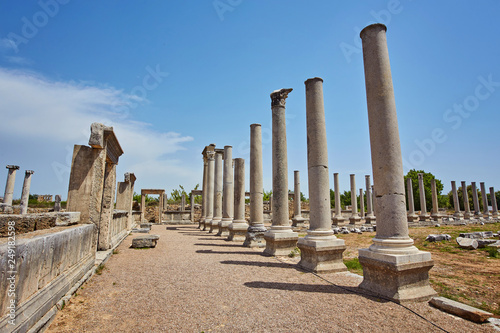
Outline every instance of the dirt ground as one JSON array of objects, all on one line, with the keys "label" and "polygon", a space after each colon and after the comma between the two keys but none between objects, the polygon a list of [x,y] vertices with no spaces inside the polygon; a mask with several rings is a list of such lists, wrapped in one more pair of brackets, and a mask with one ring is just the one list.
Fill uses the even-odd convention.
[{"label": "dirt ground", "polygon": [[[493,224],[458,226],[447,225],[439,227],[426,227],[410,228],[409,233],[415,244],[421,250],[431,252],[435,264],[430,273],[430,281],[433,287],[440,295],[493,313],[500,317],[500,258],[491,258],[486,249],[467,250],[459,248],[455,239],[462,232],[489,231],[498,232],[500,228],[500,223]],[[336,235],[340,238],[345,240],[347,248],[344,254],[344,260],[357,258],[358,249],[367,247],[371,245],[371,240],[375,235],[374,231],[372,233]],[[452,241],[428,242],[424,239],[430,234],[448,234],[452,237]],[[363,270],[356,269],[350,270],[361,275]]]}]

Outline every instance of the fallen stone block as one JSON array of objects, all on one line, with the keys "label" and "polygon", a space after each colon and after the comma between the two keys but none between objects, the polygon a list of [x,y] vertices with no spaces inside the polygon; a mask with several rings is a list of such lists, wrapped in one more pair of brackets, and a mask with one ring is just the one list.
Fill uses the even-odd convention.
[{"label": "fallen stone block", "polygon": [[144,228],[136,228],[132,229],[131,233],[149,233],[150,229]]},{"label": "fallen stone block", "polygon": [[456,241],[458,245],[462,248],[467,249],[477,249],[478,245],[478,243],[476,239],[460,237],[457,237]]},{"label": "fallen stone block", "polygon": [[152,248],[156,247],[159,236],[157,235],[143,235],[136,237],[132,240],[132,244],[131,247],[134,248]]},{"label": "fallen stone block", "polygon": [[425,240],[428,241],[433,242],[437,241],[441,241],[445,240],[447,241],[451,240],[451,236],[447,234],[429,234]]},{"label": "fallen stone block", "polygon": [[348,230],[343,230],[339,233],[344,234],[350,234],[350,231]]},{"label": "fallen stone block", "polygon": [[493,317],[493,314],[487,312],[452,300],[442,297],[434,297],[428,302],[433,306],[443,311],[460,317],[477,323],[482,323],[487,321],[491,317]]},{"label": "fallen stone block", "polygon": [[151,229],[152,223],[141,223],[140,226],[140,228],[149,229]]},{"label": "fallen stone block", "polygon": [[495,241],[497,242],[486,245],[489,247],[494,247],[499,249],[500,251],[500,241]]},{"label": "fallen stone block", "polygon": [[493,244],[497,242],[497,240],[493,239],[477,239],[478,244],[478,248],[483,248],[491,244]]}]

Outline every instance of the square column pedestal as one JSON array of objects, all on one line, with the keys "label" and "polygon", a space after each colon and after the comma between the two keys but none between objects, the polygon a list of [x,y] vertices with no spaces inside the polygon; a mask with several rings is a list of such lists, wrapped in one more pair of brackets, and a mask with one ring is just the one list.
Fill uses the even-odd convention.
[{"label": "square column pedestal", "polygon": [[298,233],[291,231],[291,229],[288,225],[287,230],[275,232],[277,231],[271,229],[264,233],[264,238],[266,243],[266,247],[263,253],[264,255],[273,256],[285,256],[287,255],[296,248],[298,239]]},{"label": "square column pedestal", "polygon": [[304,269],[318,273],[330,273],[347,271],[347,268],[343,262],[343,258],[342,255],[346,248],[344,240],[335,238],[330,240],[308,240],[304,238],[298,240],[297,246],[301,252],[301,259],[298,265]]},{"label": "square column pedestal", "polygon": [[434,263],[429,252],[419,251],[415,253],[399,255],[379,253],[366,249],[359,249],[359,261],[363,268],[363,281],[359,287],[390,299],[398,303],[414,301],[425,301],[438,294],[429,286],[429,270],[433,267]]}]

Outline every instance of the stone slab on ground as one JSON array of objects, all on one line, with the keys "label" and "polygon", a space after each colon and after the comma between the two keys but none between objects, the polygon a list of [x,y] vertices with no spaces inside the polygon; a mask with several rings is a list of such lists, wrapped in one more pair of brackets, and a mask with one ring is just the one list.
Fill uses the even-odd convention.
[{"label": "stone slab on ground", "polygon": [[456,241],[459,246],[460,247],[466,249],[477,249],[478,245],[478,243],[476,239],[460,237],[457,237]]},{"label": "stone slab on ground", "polygon": [[136,237],[132,240],[132,244],[131,247],[134,248],[152,248],[156,247],[159,236],[157,235],[143,235]]},{"label": "stone slab on ground", "polygon": [[430,304],[439,309],[446,312],[477,323],[483,323],[487,321],[490,317],[493,317],[493,314],[464,304],[459,302],[454,301],[443,297],[433,297],[429,302]]},{"label": "stone slab on ground", "polygon": [[131,233],[149,233],[150,229],[148,228],[136,228],[132,229]]}]

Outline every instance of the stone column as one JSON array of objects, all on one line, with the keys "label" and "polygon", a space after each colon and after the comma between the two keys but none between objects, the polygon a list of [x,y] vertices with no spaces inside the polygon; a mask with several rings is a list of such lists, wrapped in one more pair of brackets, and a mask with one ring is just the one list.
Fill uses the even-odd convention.
[{"label": "stone column", "polygon": [[193,192],[190,192],[190,210],[191,222],[194,223],[195,223],[194,217],[195,215],[195,207],[194,209],[195,203],[195,196]]},{"label": "stone column", "polygon": [[431,179],[431,183],[432,203],[432,208],[431,217],[434,221],[438,221],[441,216],[439,213],[438,197],[437,192],[436,181],[433,177],[433,179]]},{"label": "stone column", "polygon": [[265,247],[264,233],[265,233],[267,229],[264,225],[263,208],[263,177],[262,154],[262,143],[261,124],[251,124],[250,127],[250,221],[245,240],[243,245],[247,247]]},{"label": "stone column", "polygon": [[464,218],[466,219],[470,219],[472,214],[471,213],[469,204],[469,200],[468,195],[467,186],[465,181],[462,181],[461,184],[463,193],[464,211]]},{"label": "stone column", "polygon": [[480,218],[481,216],[479,202],[478,198],[478,194],[475,182],[471,182],[471,187],[473,200],[474,212],[474,217],[476,218]]},{"label": "stone column", "polygon": [[223,187],[223,200],[222,219],[219,223],[219,229],[218,236],[227,237],[229,236],[229,232],[228,227],[232,222],[234,215],[234,200],[233,165],[232,150],[232,146],[224,146],[224,164]]},{"label": "stone column", "polygon": [[145,213],[146,209],[145,194],[142,194],[141,192],[141,223],[145,223]]},{"label": "stone column", "polygon": [[497,203],[495,194],[494,187],[491,187],[489,188],[490,192],[490,197],[492,205],[492,217],[494,218],[498,218],[499,213],[498,212]]},{"label": "stone column", "polygon": [[204,165],[203,169],[203,173],[202,194],[202,210],[200,219],[198,227],[200,229],[204,229],[205,223],[206,213],[207,209],[206,206],[207,199],[206,201],[207,195],[207,175],[208,161],[204,153],[203,158]]},{"label": "stone column", "polygon": [[292,219],[292,226],[295,227],[303,227],[304,225],[305,219],[302,217],[301,212],[301,205],[300,184],[300,175],[298,170],[294,170],[294,216]]},{"label": "stone column", "polygon": [[365,175],[366,189],[367,207],[366,218],[366,223],[370,224],[376,221],[373,210],[372,197],[371,184],[370,175]]},{"label": "stone column", "polygon": [[183,192],[181,195],[181,200],[180,211],[185,211],[186,201],[186,196]]},{"label": "stone column", "polygon": [[420,221],[429,221],[429,216],[427,213],[426,203],[425,190],[423,179],[423,174],[419,172],[418,177],[419,188],[420,200],[420,206],[421,210],[419,218]]},{"label": "stone column", "polygon": [[23,184],[21,199],[20,206],[21,207],[20,214],[27,214],[28,205],[31,181],[31,177],[34,172],[33,170],[26,170],[25,172],[25,176]]},{"label": "stone column", "polygon": [[412,180],[409,176],[407,179],[407,186],[408,204],[409,210],[407,216],[407,218],[409,222],[413,222],[418,220],[418,215],[415,214],[414,202],[413,189],[412,184]]},{"label": "stone column", "polygon": [[308,173],[310,216],[310,225],[306,236],[298,240],[297,245],[301,251],[301,259],[298,265],[304,269],[316,272],[338,272],[348,270],[343,262],[342,255],[346,248],[344,240],[335,238],[331,225],[331,213],[327,143],[323,97],[322,78],[313,78],[305,81],[306,91],[307,150],[308,162]]},{"label": "stone column", "polygon": [[452,191],[453,196],[454,206],[455,211],[453,216],[454,216],[455,219],[461,220],[463,219],[463,215],[460,210],[460,207],[458,194],[455,181],[451,181]]},{"label": "stone column", "polygon": [[358,223],[362,220],[361,219],[358,213],[357,206],[356,186],[355,179],[355,174],[350,174],[351,195],[351,210],[352,212],[350,217],[349,218],[350,224],[354,224]]},{"label": "stone column", "polygon": [[370,249],[359,249],[359,261],[363,267],[363,281],[359,287],[384,296],[398,302],[426,300],[437,294],[428,283],[428,272],[433,265],[430,253],[418,250],[409,236],[404,191],[404,176],[396,110],[386,38],[386,27],[382,24],[372,24],[363,29],[360,34],[362,40],[371,148],[372,167],[377,199],[376,205],[377,221],[376,235]]},{"label": "stone column", "polygon": [[224,149],[215,149],[215,165],[214,178],[215,176],[214,185],[214,189],[213,218],[211,222],[210,227],[209,233],[217,234],[219,226],[219,223],[222,219],[222,200],[223,178],[223,157]]},{"label": "stone column", "polygon": [[338,224],[343,222],[345,219],[342,215],[342,210],[340,196],[339,182],[338,177],[338,173],[334,173],[334,185],[335,205],[335,214],[332,220],[334,225],[338,225]]},{"label": "stone column", "polygon": [[[15,165],[7,165],[6,168],[8,169],[8,173],[5,190],[3,202],[3,206],[7,213],[8,212],[12,212],[12,207],[11,209],[13,199],[13,195],[15,182],[15,178],[17,170],[19,170],[19,166]],[[6,207],[4,206],[8,206],[8,208]]]},{"label": "stone column", "polygon": [[115,209],[120,210],[127,211],[128,214],[127,219],[127,224],[126,226],[127,230],[131,230],[134,224],[134,220],[132,215],[133,197],[134,189],[134,185],[136,178],[134,173],[124,173],[124,182],[118,182],[116,192],[116,200]]},{"label": "stone column", "polygon": [[55,195],[55,198],[54,211],[57,212],[61,211],[61,196],[59,195]]},{"label": "stone column", "polygon": [[163,205],[159,207],[162,207],[163,211],[166,211],[168,207],[168,197],[166,193],[164,193],[160,196],[162,196],[162,201]]},{"label": "stone column", "polygon": [[359,189],[360,196],[359,194],[360,200],[360,217],[363,222],[365,214],[364,205],[364,198],[363,189]]},{"label": "stone column", "polygon": [[214,210],[214,179],[215,173],[214,175],[215,167],[214,169],[215,159],[215,150],[211,150],[206,152],[208,164],[207,169],[207,176],[206,209],[206,214],[204,226],[203,231],[210,230],[211,222],[213,218]]},{"label": "stone column", "polygon": [[272,214],[273,198],[272,192],[269,196],[269,212]]},{"label": "stone column", "polygon": [[162,222],[162,215],[165,207],[163,206],[165,205],[167,201],[165,198],[165,193],[161,193],[159,196],[158,214],[158,223],[161,224]]},{"label": "stone column", "polygon": [[481,190],[483,205],[483,218],[488,219],[490,219],[491,215],[490,211],[489,213],[488,205],[487,194],[485,184],[484,182],[480,182],[480,186]]},{"label": "stone column", "polygon": [[288,255],[296,246],[298,238],[298,234],[292,230],[289,218],[288,201],[288,175],[287,152],[285,110],[286,98],[293,89],[281,89],[272,92],[270,96],[272,101],[271,105],[272,111],[272,148],[273,200],[272,223],[271,228],[264,235],[266,242],[266,248],[263,254],[272,256],[277,255]]},{"label": "stone column", "polygon": [[229,231],[229,236],[226,240],[233,241],[245,241],[245,237],[247,230],[249,226],[245,219],[245,175],[244,158],[236,158],[234,161],[234,218],[232,222],[228,227]]}]

